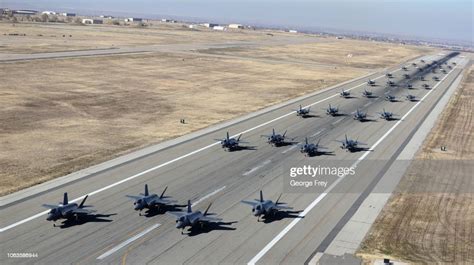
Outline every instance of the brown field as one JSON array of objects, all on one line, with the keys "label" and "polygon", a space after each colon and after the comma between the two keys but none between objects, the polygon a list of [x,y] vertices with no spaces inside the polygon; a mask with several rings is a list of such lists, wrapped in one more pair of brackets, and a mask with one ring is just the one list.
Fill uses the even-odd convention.
[{"label": "brown field", "polygon": [[[153,53],[0,63],[0,125],[0,194],[6,194],[110,159],[131,151],[172,138],[314,91],[363,75],[372,70],[366,67],[386,67],[427,52],[425,48],[391,45],[368,42],[350,46],[351,42],[281,33],[276,33],[271,37],[260,31],[218,33],[206,31],[200,32],[170,28],[136,29],[127,27],[103,26],[98,27],[61,25],[15,24],[15,29],[33,36],[44,35],[31,43],[20,36],[6,36],[0,33],[0,43],[6,43],[0,53],[21,53],[95,47],[105,47],[112,44],[124,46],[180,43],[187,42],[192,43],[196,40],[209,43],[236,40],[254,41],[272,45],[272,38],[279,37],[276,41],[294,38],[295,43],[301,40],[314,42],[314,47],[308,44],[294,44],[281,48],[281,58],[269,47],[268,56],[271,60],[263,60],[266,50],[260,47],[257,54],[234,54],[227,56],[208,54],[206,50],[199,52]],[[73,35],[90,41],[71,41],[61,46],[57,40],[50,41],[45,35],[58,35],[75,30]],[[353,54],[358,54],[356,62],[347,64],[344,59],[349,51]],[[11,31],[12,24],[0,23],[0,29]],[[151,30],[141,39],[135,37],[141,35],[144,30]],[[327,46],[319,46],[323,42],[332,43],[332,50]],[[300,51],[310,49],[312,54],[302,55]],[[180,118],[185,118],[188,124],[184,125],[179,123]],[[387,50],[394,54],[386,59]]]},{"label": "brown field", "polygon": [[[422,148],[417,155],[416,160],[409,169],[394,193],[374,224],[365,240],[362,244],[358,254],[369,262],[375,258],[390,257],[417,264],[474,264],[474,201],[472,175],[472,165],[474,157],[473,99],[474,93],[474,67],[471,66],[463,81],[462,85],[453,97],[444,111],[441,118],[426,140]],[[430,192],[417,192],[415,187],[422,187]],[[448,152],[440,151],[440,145],[447,145]]]}]

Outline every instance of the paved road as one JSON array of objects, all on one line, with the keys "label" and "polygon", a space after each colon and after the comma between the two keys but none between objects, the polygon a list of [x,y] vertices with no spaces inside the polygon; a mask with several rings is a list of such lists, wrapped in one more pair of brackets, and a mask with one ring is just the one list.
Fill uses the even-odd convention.
[{"label": "paved road", "polygon": [[[92,176],[0,208],[1,264],[18,263],[64,264],[69,263],[89,264],[93,263],[164,264],[187,263],[209,264],[220,263],[302,264],[309,258],[354,203],[382,174],[385,167],[400,150],[449,85],[462,70],[459,64],[449,74],[427,74],[427,83],[436,89],[424,90],[420,81],[413,82],[415,89],[409,92],[424,100],[417,102],[409,102],[402,99],[398,102],[383,101],[386,78],[382,72],[369,77],[376,80],[377,86],[369,88],[381,97],[368,99],[361,96],[367,78],[355,81],[302,100],[296,104],[289,105],[210,133]],[[240,200],[257,198],[259,189],[263,189],[265,197],[276,199],[282,190],[286,166],[300,163],[331,163],[336,160],[343,166],[351,166],[357,161],[379,161],[379,163],[360,163],[354,176],[330,179],[332,192],[283,193],[282,200],[294,208],[294,213],[279,216],[269,222],[257,222],[247,205],[241,204]],[[214,202],[211,211],[224,220],[222,224],[187,235],[182,235],[175,227],[174,219],[168,215],[140,216],[133,210],[131,201],[124,195],[141,193],[146,182],[156,194],[168,185],[168,195],[183,203],[188,199],[194,201],[196,210],[204,210],[210,202]],[[45,220],[41,204],[61,201],[63,191],[68,191],[71,199],[90,194],[89,202],[103,216],[98,219],[64,228],[55,227]],[[334,154],[305,158],[294,146],[270,147],[261,136],[270,132],[273,127],[279,132],[288,129],[288,134],[300,141],[307,135],[319,140]],[[243,138],[254,148],[233,152],[224,152],[214,139],[224,137],[226,130],[233,134],[244,132]],[[361,123],[353,120],[351,116],[330,117],[325,115],[323,110],[329,103],[339,106],[342,112],[349,114],[359,108],[374,116],[375,121]],[[368,144],[371,150],[352,153],[341,150],[335,139],[343,139],[346,134]],[[291,111],[299,105],[311,105],[316,117],[301,119]],[[375,113],[384,108],[398,114],[402,119],[388,122],[377,118]],[[38,253],[38,258],[24,259],[8,258],[7,253]],[[400,86],[389,89],[392,94],[402,98],[408,90]],[[351,90],[354,97],[349,99],[340,98],[337,93],[343,88]],[[404,71],[393,67],[394,81],[402,80]],[[441,82],[432,81],[433,75],[443,78]],[[410,64],[408,73],[416,72]],[[427,56],[430,60],[441,56]]]}]

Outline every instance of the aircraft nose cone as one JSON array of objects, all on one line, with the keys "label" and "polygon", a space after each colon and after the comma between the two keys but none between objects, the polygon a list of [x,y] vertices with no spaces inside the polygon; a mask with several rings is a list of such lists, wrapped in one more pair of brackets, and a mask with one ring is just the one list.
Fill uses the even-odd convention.
[{"label": "aircraft nose cone", "polygon": [[176,224],[176,228],[182,228],[183,227],[183,223],[181,222],[177,222]]},{"label": "aircraft nose cone", "polygon": [[52,221],[53,220],[53,216],[50,214],[49,214],[46,219],[48,221]]}]

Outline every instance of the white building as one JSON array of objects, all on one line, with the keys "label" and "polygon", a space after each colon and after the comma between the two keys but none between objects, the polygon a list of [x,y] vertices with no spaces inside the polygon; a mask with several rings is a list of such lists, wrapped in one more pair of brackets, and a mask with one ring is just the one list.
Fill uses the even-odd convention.
[{"label": "white building", "polygon": [[165,18],[161,19],[161,22],[170,22],[170,20]]},{"label": "white building", "polygon": [[141,18],[135,18],[131,17],[133,18],[127,18],[123,21],[128,22],[142,22],[143,19]]},{"label": "white building", "polygon": [[74,13],[70,13],[64,12],[66,13],[60,13],[61,16],[71,17],[75,17],[77,15]]},{"label": "white building", "polygon": [[243,25],[239,24],[229,24],[228,27],[232,29],[242,29],[244,28]]},{"label": "white building", "polygon": [[227,28],[223,26],[214,26],[213,28],[214,30],[225,31]]},{"label": "white building", "polygon": [[218,26],[218,24],[210,23],[206,23],[202,24],[204,27],[213,28],[216,26]]},{"label": "white building", "polygon": [[296,30],[289,30],[289,33],[298,33],[298,31]]},{"label": "white building", "polygon": [[82,19],[82,24],[103,24],[103,21],[98,19]]},{"label": "white building", "polygon": [[57,13],[53,11],[43,11],[42,14],[51,15],[56,15]]}]

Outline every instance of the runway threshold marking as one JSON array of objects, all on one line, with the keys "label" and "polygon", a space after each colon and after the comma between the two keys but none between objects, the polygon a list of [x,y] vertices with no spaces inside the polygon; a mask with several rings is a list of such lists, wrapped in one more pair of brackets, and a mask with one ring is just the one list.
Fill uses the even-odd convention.
[{"label": "runway threshold marking", "polygon": [[225,189],[227,187],[225,186],[222,187],[208,194],[203,197],[202,197],[193,203],[192,206],[193,207],[203,201],[207,199],[221,191]]},{"label": "runway threshold marking", "polygon": [[99,260],[101,260],[107,257],[121,249],[134,241],[140,238],[146,234],[159,227],[162,224],[156,224],[152,226],[143,231],[136,235],[130,238],[109,250],[98,257],[96,258]]},{"label": "runway threshold marking", "polygon": [[[254,257],[248,262],[248,265],[253,265],[257,262],[280,240],[301,220],[323,199],[327,196],[327,194],[345,178],[346,174],[339,178],[334,182],[321,194],[310,204],[305,208],[303,212],[299,214],[300,218],[296,218],[287,226],[275,237]],[[368,156],[372,150],[380,144],[386,137],[392,133],[395,129],[427,96],[432,93],[437,86],[449,76],[454,69],[453,69],[445,76],[419,101],[398,121],[378,140],[373,144],[369,150],[364,152],[365,153],[350,166],[356,168],[358,164]]]},{"label": "runway threshold marking", "polygon": [[271,160],[267,160],[265,161],[253,168],[248,171],[245,172],[241,175],[246,176],[258,170],[266,165],[271,163]]},{"label": "runway threshold marking", "polygon": [[[112,188],[119,185],[161,168],[168,165],[210,148],[219,144],[221,142],[216,142],[211,144],[166,162],[141,172],[119,181],[79,197],[69,201],[72,202],[77,202],[83,199],[87,195],[91,196]],[[0,228],[0,233],[1,233],[20,225],[35,219],[48,213],[49,209],[29,217],[2,228]],[[234,135],[231,137],[236,137],[241,134],[249,132],[294,114],[294,111],[273,119]],[[306,108],[318,104],[339,95],[338,93],[323,99],[315,102],[308,105],[303,108]],[[355,89],[366,84],[365,82],[345,90],[347,91]],[[380,75],[372,80],[376,80],[384,77],[386,75]],[[394,73],[401,70],[401,67],[391,72]]]}]

